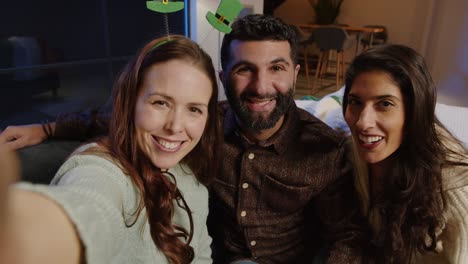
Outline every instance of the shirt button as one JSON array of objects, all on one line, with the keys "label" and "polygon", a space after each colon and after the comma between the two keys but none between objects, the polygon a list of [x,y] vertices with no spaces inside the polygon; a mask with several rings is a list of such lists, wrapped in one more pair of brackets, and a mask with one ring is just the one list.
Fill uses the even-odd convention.
[{"label": "shirt button", "polygon": [[250,241],[250,245],[253,246],[255,246],[257,242],[255,240],[251,240],[253,241]]},{"label": "shirt button", "polygon": [[242,211],[241,213],[241,217],[245,217],[247,213],[245,212],[247,211]]},{"label": "shirt button", "polygon": [[242,186],[243,189],[247,189],[249,186],[249,184],[247,183],[243,183]]},{"label": "shirt button", "polygon": [[255,155],[254,153],[250,153],[248,156],[249,159],[252,160],[254,159]]}]

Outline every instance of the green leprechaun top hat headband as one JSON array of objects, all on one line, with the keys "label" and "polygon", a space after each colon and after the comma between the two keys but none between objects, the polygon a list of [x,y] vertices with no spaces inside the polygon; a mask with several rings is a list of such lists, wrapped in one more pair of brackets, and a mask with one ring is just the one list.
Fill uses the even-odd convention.
[{"label": "green leprechaun top hat headband", "polygon": [[233,21],[239,14],[243,8],[243,5],[237,0],[222,0],[219,5],[217,9],[215,14],[209,11],[207,12],[206,17],[208,21],[213,27],[221,32],[226,33],[231,33],[232,29],[230,25]]},{"label": "green leprechaun top hat headband", "polygon": [[146,3],[146,7],[150,10],[161,13],[164,13],[164,24],[166,32],[166,34],[168,37],[170,33],[169,30],[168,13],[172,13],[184,9],[184,2],[182,1],[157,0],[151,0],[153,1],[147,1]]},{"label": "green leprechaun top hat headband", "polygon": [[[229,26],[233,21],[239,14],[243,8],[243,5],[237,0],[221,0],[221,1],[215,13],[208,11],[206,15],[207,20],[212,26],[214,28],[221,32],[226,33],[230,33],[233,29]],[[168,13],[179,11],[184,9],[184,1],[155,0],[151,0],[146,2],[146,7],[150,10],[160,13],[164,13],[164,22],[167,36],[171,35],[170,34],[169,30],[168,17]]]}]

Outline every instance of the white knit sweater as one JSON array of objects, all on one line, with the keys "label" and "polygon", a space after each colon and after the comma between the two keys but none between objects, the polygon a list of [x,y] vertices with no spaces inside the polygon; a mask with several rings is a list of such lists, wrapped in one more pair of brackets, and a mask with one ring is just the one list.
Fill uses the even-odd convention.
[{"label": "white knit sweater", "polygon": [[438,239],[442,242],[442,251],[438,254],[432,253],[421,256],[417,256],[415,263],[426,264],[442,264],[446,263],[457,264],[463,264],[468,263],[468,167],[455,167],[445,170],[443,175],[444,185],[444,191],[447,203],[444,215],[446,222],[445,227]]},{"label": "white knit sweater", "polygon": [[[139,194],[137,189],[129,177],[125,175],[119,167],[105,158],[87,154],[74,155],[64,163],[53,179],[50,186],[23,183],[17,184],[18,188],[24,189],[40,193],[55,201],[65,210],[74,224],[84,247],[85,259],[87,264],[116,263],[168,263],[167,259],[157,248],[151,238],[146,214],[143,210],[135,224],[130,227],[125,226],[134,222],[134,212],[138,205]],[[205,186],[198,182],[187,166],[178,165],[168,171],[175,176],[177,185],[190,208],[194,223],[194,235],[191,244],[195,252],[195,260],[191,263],[212,263],[210,246],[211,240],[207,232],[206,221],[208,213],[208,192]],[[175,213],[172,221],[189,231],[189,220],[186,212],[175,204]],[[80,151],[96,145],[89,144],[80,148]]]}]

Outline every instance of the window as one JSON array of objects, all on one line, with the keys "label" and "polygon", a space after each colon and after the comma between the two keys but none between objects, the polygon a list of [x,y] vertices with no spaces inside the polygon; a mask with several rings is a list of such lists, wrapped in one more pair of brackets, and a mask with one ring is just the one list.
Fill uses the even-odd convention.
[{"label": "window", "polygon": [[[76,111],[99,106],[105,103],[109,96],[114,78],[129,58],[146,42],[155,37],[165,35],[164,19],[165,15],[146,9],[146,1],[109,0],[86,0],[74,1],[52,0],[24,0],[22,1],[9,1],[3,4],[0,10],[0,70],[0,88],[2,92],[0,99],[0,130],[7,125],[34,123],[47,119],[53,121],[58,113]],[[171,34],[185,34],[185,12],[181,11],[167,15]]]}]

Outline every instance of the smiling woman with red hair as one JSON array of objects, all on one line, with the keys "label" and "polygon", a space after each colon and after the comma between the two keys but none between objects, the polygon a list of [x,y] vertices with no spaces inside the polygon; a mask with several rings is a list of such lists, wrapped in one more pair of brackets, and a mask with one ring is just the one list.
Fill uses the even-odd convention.
[{"label": "smiling woman with red hair", "polygon": [[20,254],[22,263],[170,263],[174,264],[193,263],[211,263],[210,237],[207,232],[206,223],[208,212],[208,192],[204,184],[208,184],[218,171],[219,148],[221,137],[218,121],[216,78],[211,59],[196,43],[182,36],[171,36],[151,41],[145,45],[123,71],[114,88],[112,111],[108,135],[78,148],[59,170],[49,186],[34,185],[23,183],[12,189],[10,212],[13,248]]}]

